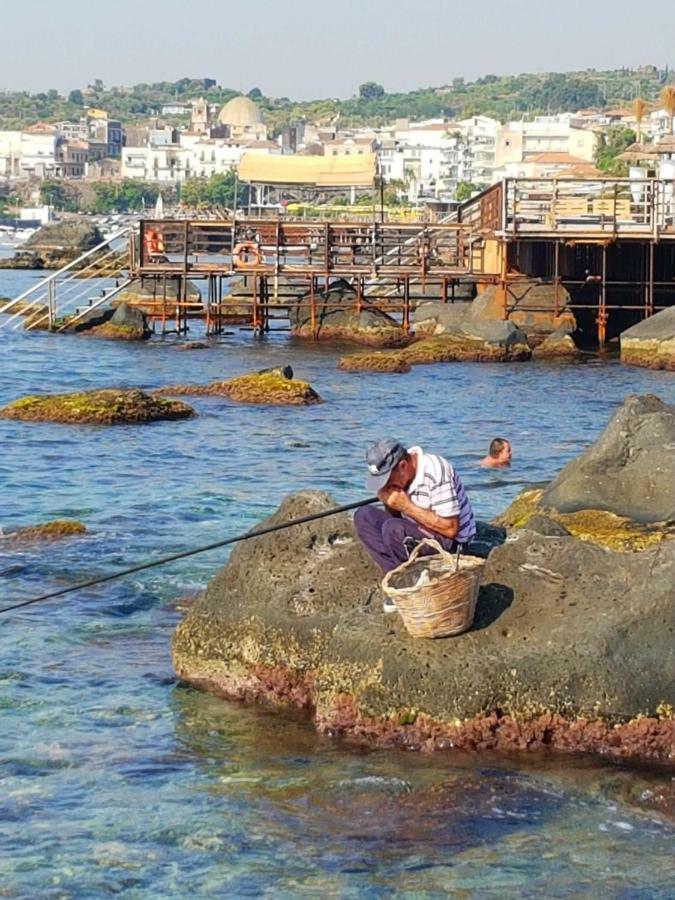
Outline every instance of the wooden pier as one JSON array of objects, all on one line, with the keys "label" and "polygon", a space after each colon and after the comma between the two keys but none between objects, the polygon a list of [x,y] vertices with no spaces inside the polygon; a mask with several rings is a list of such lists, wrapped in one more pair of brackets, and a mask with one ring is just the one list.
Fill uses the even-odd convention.
[{"label": "wooden pier", "polygon": [[[494,283],[502,293],[504,319],[515,309],[524,284],[549,284],[570,294],[568,305],[588,328],[591,322],[600,345],[634,322],[672,304],[675,293],[675,202],[672,183],[651,179],[507,179],[462,205],[452,220],[434,224],[408,224],[312,221],[239,217],[216,220],[143,220],[132,256],[132,275],[154,286],[152,317],[166,321],[168,308],[180,331],[191,317],[205,318],[208,330],[216,332],[226,327],[234,299],[250,308],[250,326],[259,333],[268,329],[271,308],[286,309],[290,299],[302,294],[313,322],[316,300],[338,278],[354,287],[354,301],[399,314],[406,329],[418,296],[450,302],[457,284],[476,283],[477,290]],[[188,282],[207,283],[201,310],[188,300]],[[229,297],[229,280],[246,278],[248,296]]]}]

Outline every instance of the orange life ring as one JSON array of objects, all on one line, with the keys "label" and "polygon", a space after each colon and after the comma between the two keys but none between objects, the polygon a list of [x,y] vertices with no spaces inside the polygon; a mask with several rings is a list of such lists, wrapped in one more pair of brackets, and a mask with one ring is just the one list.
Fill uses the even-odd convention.
[{"label": "orange life ring", "polygon": [[147,255],[151,256],[165,253],[164,252],[164,244],[163,239],[159,231],[154,228],[148,228],[144,234],[144,242]]},{"label": "orange life ring", "polygon": [[254,268],[262,263],[262,256],[258,245],[252,241],[244,241],[236,245],[232,252],[232,261],[235,268],[246,269]]}]

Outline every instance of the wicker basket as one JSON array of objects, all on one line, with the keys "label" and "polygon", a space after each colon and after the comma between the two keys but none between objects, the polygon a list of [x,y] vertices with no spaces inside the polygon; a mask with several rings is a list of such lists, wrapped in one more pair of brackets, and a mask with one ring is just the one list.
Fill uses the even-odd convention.
[{"label": "wicker basket", "polygon": [[[470,628],[474,618],[475,606],[479,590],[484,560],[473,556],[455,557],[444,549],[437,540],[424,539],[415,547],[407,561],[385,575],[382,584],[383,591],[394,601],[408,631],[413,637],[426,638],[446,637],[459,634]],[[418,556],[424,547],[431,547],[438,552],[433,555]]]}]

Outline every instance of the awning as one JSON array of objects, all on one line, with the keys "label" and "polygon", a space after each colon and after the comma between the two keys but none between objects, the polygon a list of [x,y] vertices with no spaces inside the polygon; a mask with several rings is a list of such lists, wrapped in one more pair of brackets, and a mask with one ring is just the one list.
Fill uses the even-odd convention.
[{"label": "awning", "polygon": [[238,170],[238,177],[240,181],[251,183],[271,185],[280,185],[311,186],[319,188],[340,187],[372,187],[376,173],[376,155],[371,153],[348,156],[327,157],[323,156],[293,156],[263,155],[252,153],[245,153],[241,158]]}]

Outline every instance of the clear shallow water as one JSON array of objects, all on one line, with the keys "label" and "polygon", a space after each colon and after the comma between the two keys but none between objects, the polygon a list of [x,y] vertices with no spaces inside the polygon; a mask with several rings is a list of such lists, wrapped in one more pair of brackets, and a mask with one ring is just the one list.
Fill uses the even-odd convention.
[{"label": "clear shallow water", "polygon": [[[202,586],[227,557],[215,551],[0,618],[0,895],[35,897],[125,896],[381,896],[396,892],[439,897],[450,891],[499,896],[579,896],[593,889],[609,897],[672,897],[674,827],[627,800],[661,788],[668,778],[588,761],[449,757],[428,759],[401,753],[362,754],[316,736],[306,724],[240,708],[174,684],[168,642],[181,613],[176,600]],[[175,382],[202,382],[288,361],[319,390],[327,403],[307,410],[239,407],[217,398],[188,398],[201,415],[192,421],[110,429],[0,422],[1,527],[8,529],[62,516],[79,517],[90,531],[83,539],[16,549],[0,547],[0,593],[2,605],[150,558],[205,544],[248,529],[293,489],[324,488],[340,503],[362,498],[362,453],[368,442],[388,432],[447,454],[458,465],[482,519],[502,509],[524,484],[547,479],[597,433],[625,394],[651,392],[675,403],[675,377],[594,360],[584,365],[455,365],[419,367],[407,376],[355,376],[335,370],[339,350],[293,346],[284,333],[256,345],[249,334],[229,335],[210,351],[177,352],[171,344],[136,346],[2,329],[0,333],[0,404],[28,393],[125,384],[152,387]],[[497,433],[513,440],[515,465],[506,473],[486,473],[474,465]],[[38,273],[1,272],[0,296],[19,293]]]}]

